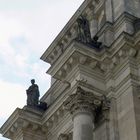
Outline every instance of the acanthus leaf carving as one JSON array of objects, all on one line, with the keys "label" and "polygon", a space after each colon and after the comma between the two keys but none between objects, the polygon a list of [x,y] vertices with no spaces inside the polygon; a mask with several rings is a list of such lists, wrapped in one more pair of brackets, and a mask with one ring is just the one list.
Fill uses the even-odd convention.
[{"label": "acanthus leaf carving", "polygon": [[100,121],[102,119],[108,119],[108,117],[110,106],[110,102],[108,98],[104,95],[100,96],[95,95],[94,93],[88,92],[83,89],[79,86],[78,85],[76,93],[69,96],[65,102],[64,103],[65,109],[69,111],[70,111],[71,114],[74,115],[78,113],[89,113],[93,116],[94,120],[95,123]]}]

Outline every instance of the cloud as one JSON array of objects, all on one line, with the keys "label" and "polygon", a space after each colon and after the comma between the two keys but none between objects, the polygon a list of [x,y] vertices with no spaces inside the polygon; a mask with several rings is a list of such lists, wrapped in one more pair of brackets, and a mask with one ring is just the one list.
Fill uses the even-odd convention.
[{"label": "cloud", "polygon": [[[41,83],[44,83],[43,80],[47,79],[45,72],[49,66],[47,64],[39,62],[39,58],[55,37],[66,23],[81,2],[81,0],[76,0],[76,2],[71,2],[70,0],[66,1],[61,1],[61,3],[58,1],[46,0],[48,1],[42,0],[41,2],[30,0],[28,5],[26,0],[25,1],[21,0],[22,1],[14,0],[16,3],[9,1],[9,5],[6,5],[8,0],[1,0],[0,4],[5,5],[5,9],[0,9],[0,20],[1,18],[0,27],[0,50],[1,48],[0,55],[0,64],[2,64],[2,69],[0,69],[0,75],[3,79],[12,81],[16,82],[21,81],[20,78],[24,81],[30,77],[37,77],[37,80],[40,76]],[[21,8],[14,8],[16,5],[24,6]],[[56,16],[56,13],[60,13],[59,16]],[[33,1],[36,5],[32,5]],[[12,77],[16,77],[13,81]],[[45,76],[43,78],[43,72]],[[33,76],[36,74],[39,76]],[[69,6],[71,4],[74,6]],[[10,9],[9,7],[10,4]],[[36,69],[36,73],[35,72]]]},{"label": "cloud", "polygon": [[[8,140],[7,138],[4,138],[4,137],[0,137],[0,140]],[[0,135],[1,136],[1,135]]]},{"label": "cloud", "polygon": [[43,73],[48,69],[49,65],[47,65],[45,69],[44,64],[45,63],[39,63],[41,64],[35,63],[31,66],[32,76],[33,74],[37,82],[40,86],[40,91],[42,96],[49,88],[51,83],[50,82],[51,76],[47,75],[49,74]]},{"label": "cloud", "polygon": [[7,117],[8,116],[18,107],[23,107],[26,103],[26,96],[25,89],[27,88],[19,84],[10,83],[2,80],[0,80],[0,100],[1,98],[0,104],[1,108],[0,106],[0,117],[3,118]]},{"label": "cloud", "polygon": [[1,64],[0,74],[0,122],[4,121],[11,115],[14,110],[18,107],[22,108],[26,103],[26,95],[25,90],[29,87],[30,83],[30,79],[35,78],[40,90],[41,96],[46,92],[50,85],[50,77],[45,73],[50,65],[39,60],[40,57],[67,22],[74,12],[78,7],[84,0],[40,0],[42,1],[36,0],[0,0],[0,60],[0,66]]},{"label": "cloud", "polygon": [[59,1],[49,0],[40,0],[42,1],[34,0],[13,0],[12,2],[9,0],[1,0],[0,3],[0,20],[1,18],[0,27],[0,64],[2,67],[0,70],[0,77],[8,81],[16,83],[20,82],[23,83],[31,77],[36,77],[41,84],[46,82],[43,80],[49,80],[51,77],[47,78],[45,73],[49,66],[48,64],[42,63],[39,60],[39,58],[55,37],[60,31],[74,12],[80,4],[82,0],[66,0],[68,1],[63,0]]},{"label": "cloud", "polygon": [[[43,52],[53,40],[60,31],[64,26],[78,7],[80,4],[82,0],[77,0],[73,1],[69,0],[65,1],[65,0],[58,1],[50,0],[40,0],[42,1],[34,0],[29,0],[27,3],[27,0],[23,0],[19,1],[20,0],[14,0],[14,5],[13,2],[9,1],[9,5],[11,5],[9,9],[1,11],[1,15],[5,17],[7,18],[5,19],[13,19],[9,21],[11,22],[10,26],[11,26],[10,31],[15,34],[20,33],[21,35],[21,33],[28,39],[30,48],[29,49],[33,51],[37,52],[40,56]],[[3,2],[6,6],[4,7],[7,7],[5,0],[3,0]],[[15,8],[15,4],[16,6],[21,8]],[[2,27],[1,25],[0,28]]]},{"label": "cloud", "polygon": [[14,18],[8,16],[4,16],[6,15],[1,13],[0,16],[1,21],[0,24],[0,31],[1,29],[0,36],[0,44],[2,44],[2,45],[8,42],[10,38],[14,36],[18,36],[20,35],[24,32],[24,28],[23,27],[19,22],[19,21]]}]

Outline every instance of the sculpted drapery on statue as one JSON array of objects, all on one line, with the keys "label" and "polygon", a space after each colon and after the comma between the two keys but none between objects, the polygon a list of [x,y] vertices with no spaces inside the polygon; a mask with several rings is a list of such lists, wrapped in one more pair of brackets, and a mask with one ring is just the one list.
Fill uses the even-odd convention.
[{"label": "sculpted drapery on statue", "polygon": [[31,83],[32,85],[26,90],[27,96],[27,106],[34,106],[34,107],[38,106],[39,98],[40,94],[39,93],[39,89],[37,84],[35,84],[35,80],[33,79],[32,78]]},{"label": "sculpted drapery on statue", "polygon": [[80,16],[77,20],[77,26],[78,24],[77,28],[77,32],[78,34],[77,39],[82,42],[84,43],[88,43],[91,42],[91,36],[90,32],[89,23],[87,19],[83,16]]},{"label": "sculpted drapery on statue", "polygon": [[[88,20],[86,19],[87,18],[81,15],[77,20],[76,23],[77,21],[77,35],[76,40],[86,44],[93,48],[95,48],[100,49],[102,46],[102,43],[98,41],[98,36],[94,36],[93,38],[91,37],[90,28],[90,24]],[[106,47],[104,44],[103,46]]]}]

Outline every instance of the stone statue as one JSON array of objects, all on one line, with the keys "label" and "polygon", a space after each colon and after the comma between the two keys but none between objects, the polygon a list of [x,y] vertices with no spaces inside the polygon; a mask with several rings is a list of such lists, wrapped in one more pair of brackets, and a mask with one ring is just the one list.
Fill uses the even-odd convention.
[{"label": "stone statue", "polygon": [[77,28],[77,32],[78,36],[77,34],[77,40],[82,42],[85,43],[89,43],[91,40],[91,36],[90,32],[89,23],[87,19],[85,17],[81,16],[77,19],[77,26],[78,24]]},{"label": "stone statue", "polygon": [[92,48],[101,49],[103,47],[108,47],[104,45],[102,45],[102,43],[98,41],[98,36],[94,36],[93,38],[91,37],[90,28],[89,22],[85,17],[81,15],[77,20],[77,35],[76,40],[86,44],[90,47]]},{"label": "stone statue", "polygon": [[35,84],[35,80],[33,79],[32,78],[31,83],[32,85],[26,90],[27,96],[27,106],[37,107],[39,102],[39,95],[40,97],[38,86],[39,85]]}]

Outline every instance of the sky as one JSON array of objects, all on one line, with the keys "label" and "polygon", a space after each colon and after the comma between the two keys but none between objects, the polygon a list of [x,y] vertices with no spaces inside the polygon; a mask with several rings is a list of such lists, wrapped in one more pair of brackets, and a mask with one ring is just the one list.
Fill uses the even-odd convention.
[{"label": "sky", "polygon": [[[76,10],[84,0],[0,0],[0,127],[8,118],[17,107],[22,108],[26,103],[26,90],[30,85],[30,80],[34,78],[36,80],[36,84],[38,84],[41,96],[43,96],[50,86],[50,76],[46,74],[46,70],[51,66],[39,59],[43,53],[47,48],[62,29]],[[1,137],[0,134],[0,140],[8,140]]]}]

